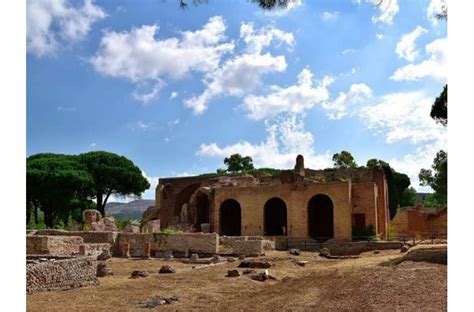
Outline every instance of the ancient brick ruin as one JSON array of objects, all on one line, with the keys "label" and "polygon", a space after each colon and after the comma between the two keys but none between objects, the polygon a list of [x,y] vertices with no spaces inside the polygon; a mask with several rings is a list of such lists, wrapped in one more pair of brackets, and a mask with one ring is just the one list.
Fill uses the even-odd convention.
[{"label": "ancient brick ruin", "polygon": [[447,237],[447,207],[437,208],[425,208],[419,205],[412,207],[403,207],[398,210],[396,215],[391,221],[392,226],[397,235],[420,236],[427,236],[432,235],[440,237]]},{"label": "ancient brick ruin", "polygon": [[382,169],[361,169],[347,170],[341,169],[317,170],[305,169],[303,156],[299,155],[294,170],[283,170],[273,174],[263,174],[209,175],[160,179],[156,191],[155,207],[151,207],[144,215],[142,223],[159,219],[162,227],[177,226],[192,226],[198,232],[215,232],[221,235],[234,236],[311,237],[338,240],[351,240],[353,228],[364,229],[370,224],[374,227],[376,234],[382,238],[386,237],[389,218],[388,207],[388,191],[386,179]]}]

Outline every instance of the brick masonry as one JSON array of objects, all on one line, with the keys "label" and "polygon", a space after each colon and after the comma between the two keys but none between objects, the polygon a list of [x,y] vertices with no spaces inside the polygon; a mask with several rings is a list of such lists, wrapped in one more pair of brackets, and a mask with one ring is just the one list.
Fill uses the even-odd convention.
[{"label": "brick masonry", "polygon": [[97,261],[93,259],[84,257],[74,257],[76,258],[55,259],[27,260],[26,271],[26,279],[27,281],[26,290],[28,294],[40,291],[61,290],[65,290],[85,286],[98,285],[99,283],[96,277],[96,271]]},{"label": "brick masonry", "polygon": [[79,254],[80,250],[80,246],[84,243],[82,238],[77,236],[54,236],[32,235],[27,235],[26,241],[27,249],[27,254],[59,255],[68,255]]}]

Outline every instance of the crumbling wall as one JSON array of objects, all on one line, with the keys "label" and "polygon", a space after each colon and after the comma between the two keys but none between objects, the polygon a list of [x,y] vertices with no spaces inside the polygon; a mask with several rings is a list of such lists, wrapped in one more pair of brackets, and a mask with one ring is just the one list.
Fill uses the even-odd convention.
[{"label": "crumbling wall", "polygon": [[27,282],[26,289],[28,294],[39,291],[64,290],[80,287],[100,284],[96,277],[96,271],[97,261],[90,258],[82,257],[73,257],[75,258],[57,259],[49,259],[27,260],[26,271],[26,278]]},{"label": "crumbling wall", "polygon": [[103,232],[94,232],[72,231],[59,230],[51,229],[45,230],[38,230],[34,235],[44,235],[53,236],[57,235],[62,236],[77,236],[82,237],[85,243],[108,243],[113,245],[118,234],[118,232],[105,231]]},{"label": "crumbling wall", "polygon": [[235,254],[249,256],[259,256],[264,254],[264,241],[262,240],[241,240],[239,241],[235,241],[232,247],[233,247],[233,253]]},{"label": "crumbling wall", "polygon": [[189,253],[193,253],[209,255],[215,255],[218,251],[218,235],[215,233],[190,233],[174,234],[152,233],[148,234],[140,233],[120,233],[117,238],[114,248],[114,253],[119,255],[121,246],[125,244],[129,244],[130,256],[142,257],[145,243],[150,243],[150,249],[152,254],[156,252],[167,251],[172,251],[176,253],[184,255]]},{"label": "crumbling wall", "polygon": [[84,242],[82,238],[77,236],[54,236],[32,235],[27,235],[26,240],[27,250],[27,254],[57,255],[67,255],[78,254],[80,251],[80,247]]},{"label": "crumbling wall", "polygon": [[360,213],[365,215],[365,225],[367,226],[371,223],[374,227],[376,234],[381,234],[378,229],[377,214],[377,187],[375,183],[371,182],[367,182],[363,183],[352,183],[352,213]]}]

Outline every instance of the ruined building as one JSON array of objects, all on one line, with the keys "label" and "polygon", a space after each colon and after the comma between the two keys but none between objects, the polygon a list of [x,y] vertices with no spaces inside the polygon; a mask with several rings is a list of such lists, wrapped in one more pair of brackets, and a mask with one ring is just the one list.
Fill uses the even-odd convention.
[{"label": "ruined building", "polygon": [[197,231],[212,232],[229,236],[286,236],[294,238],[305,238],[310,237],[346,240],[351,239],[353,228],[365,229],[369,224],[373,226],[377,235],[385,237],[389,220],[387,183],[383,170],[366,168],[350,170],[338,169],[315,170],[305,169],[303,156],[298,155],[295,170],[283,170],[270,174],[263,173],[232,175],[210,175],[170,178],[161,178],[156,189],[155,207],[151,207],[144,215],[143,222],[160,219],[162,228],[180,225],[193,226]]}]

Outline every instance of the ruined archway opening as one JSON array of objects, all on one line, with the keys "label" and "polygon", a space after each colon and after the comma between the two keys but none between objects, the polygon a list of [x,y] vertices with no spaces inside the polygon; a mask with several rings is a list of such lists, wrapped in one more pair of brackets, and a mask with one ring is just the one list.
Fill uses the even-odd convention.
[{"label": "ruined archway opening", "polygon": [[220,234],[228,236],[241,236],[241,209],[240,205],[237,201],[232,199],[228,199],[223,202],[220,207]]},{"label": "ruined archway opening", "polygon": [[208,223],[209,223],[209,218],[210,208],[209,210],[210,205],[208,196],[205,194],[200,192],[197,194],[196,201],[196,221],[195,225],[196,229],[201,230],[201,224]]},{"label": "ruined archway opening", "polygon": [[325,240],[329,239],[334,237],[334,220],[333,203],[331,199],[327,195],[319,194],[312,197],[308,203],[308,233],[310,237]]},{"label": "ruined archway opening", "polygon": [[[183,205],[189,203],[191,197],[200,186],[200,183],[196,183],[190,185],[186,187],[178,193],[175,199],[174,207],[173,212],[173,216],[177,218],[180,218],[182,213],[182,209]],[[185,223],[189,220],[180,220],[180,222]]]},{"label": "ruined archway opening", "polygon": [[265,203],[264,210],[264,235],[269,236],[278,236],[287,235],[287,208],[285,203],[282,199],[274,197],[270,199]]}]

